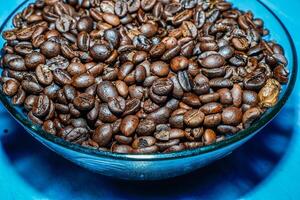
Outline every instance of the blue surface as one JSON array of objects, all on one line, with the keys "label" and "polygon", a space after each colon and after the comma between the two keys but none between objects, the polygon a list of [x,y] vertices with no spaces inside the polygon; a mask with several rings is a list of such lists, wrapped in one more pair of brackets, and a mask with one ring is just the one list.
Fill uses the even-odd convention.
[{"label": "blue surface", "polygon": [[[299,169],[300,163],[300,128],[299,114],[300,104],[299,99],[300,83],[298,83],[291,99],[278,116],[260,133],[242,147],[224,159],[188,175],[164,181],[154,182],[131,182],[116,180],[92,173],[69,162],[47,149],[30,136],[18,125],[13,120],[4,109],[0,106],[0,184],[0,199],[106,199],[110,198],[119,199],[129,198],[134,199],[148,198],[215,199],[300,199],[299,186],[300,173]],[[300,26],[298,22],[300,15],[299,9],[300,5],[299,0],[263,0],[267,5],[284,21],[295,41],[297,47],[300,47]],[[21,0],[11,1],[0,0],[0,25],[4,19]]]}]

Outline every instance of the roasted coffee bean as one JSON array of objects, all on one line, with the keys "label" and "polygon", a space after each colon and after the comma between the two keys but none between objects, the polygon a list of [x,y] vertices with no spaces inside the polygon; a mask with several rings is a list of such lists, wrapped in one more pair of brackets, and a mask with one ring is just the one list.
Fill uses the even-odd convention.
[{"label": "roasted coffee bean", "polygon": [[238,125],[242,120],[242,116],[243,116],[242,112],[239,108],[233,107],[228,107],[224,109],[222,113],[222,122],[227,125]]},{"label": "roasted coffee bean", "polygon": [[36,98],[34,104],[33,102],[32,113],[33,115],[39,118],[44,117],[49,113],[50,107],[50,98],[49,100],[48,96],[44,95],[41,95]]},{"label": "roasted coffee bean", "polygon": [[50,70],[47,65],[46,65],[41,64],[37,66],[35,70],[36,76],[39,82],[44,85],[48,85],[52,84],[53,80],[53,75],[51,71]]},{"label": "roasted coffee bean", "polygon": [[122,1],[116,1],[115,5],[114,10],[117,16],[118,15],[120,17],[124,17],[127,13],[128,11],[128,7],[126,2]]},{"label": "roasted coffee bean", "polygon": [[165,53],[166,49],[166,45],[164,43],[161,43],[157,44],[153,46],[152,47],[149,52],[150,56],[155,58],[160,57]]},{"label": "roasted coffee bean", "polygon": [[112,112],[116,114],[122,114],[125,110],[126,104],[125,99],[119,96],[120,97],[110,97],[108,102],[108,106],[111,111]]},{"label": "roasted coffee bean", "polygon": [[102,125],[97,127],[92,136],[92,139],[100,146],[104,146],[108,145],[112,138],[112,128],[110,124],[104,124]]},{"label": "roasted coffee bean", "polygon": [[274,76],[276,80],[283,84],[287,83],[288,81],[288,77],[289,73],[286,68],[282,65],[278,65],[278,66],[274,68]]},{"label": "roasted coffee bean", "polygon": [[33,52],[31,53],[26,55],[25,58],[25,64],[28,69],[35,69],[38,65],[43,64],[47,63],[46,62],[46,59],[44,55],[38,52]]},{"label": "roasted coffee bean", "polygon": [[21,82],[22,88],[27,92],[25,93],[34,94],[38,94],[43,91],[43,87],[37,83],[33,81],[24,80]]},{"label": "roasted coffee bean", "polygon": [[204,119],[203,124],[206,127],[210,127],[212,128],[217,126],[221,123],[222,119],[222,118],[221,114],[217,113],[217,114],[206,115]]},{"label": "roasted coffee bean", "polygon": [[73,62],[67,67],[67,71],[71,76],[80,75],[86,72],[87,71],[86,67],[81,63]]},{"label": "roasted coffee bean", "polygon": [[208,103],[203,105],[203,106],[200,107],[200,109],[205,115],[218,113],[222,112],[222,108],[223,108],[222,104],[214,102],[210,103]]},{"label": "roasted coffee bean", "polygon": [[127,137],[123,135],[115,135],[114,139],[119,143],[122,144],[126,145],[130,145],[132,143],[133,139],[132,137]]},{"label": "roasted coffee bean", "polygon": [[108,102],[110,97],[117,97],[118,95],[117,89],[116,88],[111,82],[107,81],[102,81],[104,82],[99,83],[97,87],[97,94],[100,99],[105,102]]},{"label": "roasted coffee bean", "polygon": [[179,56],[174,58],[173,58],[170,63],[170,66],[172,70],[176,72],[179,71],[184,70],[188,67],[189,63],[189,61],[186,57],[180,56]]},{"label": "roasted coffee bean", "polygon": [[72,102],[76,96],[77,92],[75,88],[73,86],[69,85],[65,85],[63,88],[63,92],[64,96],[68,102]]},{"label": "roasted coffee bean", "polygon": [[201,125],[204,119],[204,114],[199,110],[189,110],[191,111],[187,111],[184,115],[184,123],[189,127],[196,127]]},{"label": "roasted coffee bean", "polygon": [[153,62],[150,66],[151,72],[155,75],[159,76],[160,77],[164,77],[168,75],[170,68],[169,70],[169,65],[167,63],[160,61],[155,61],[157,62]]},{"label": "roasted coffee bean", "polygon": [[217,138],[216,133],[211,129],[206,129],[203,135],[202,140],[203,141],[205,145],[207,145],[211,144],[215,142]]},{"label": "roasted coffee bean", "polygon": [[178,79],[177,76],[174,76],[169,79],[173,82],[173,88],[172,95],[176,98],[180,99],[184,94],[183,88],[182,88]]},{"label": "roasted coffee bean", "polygon": [[221,104],[226,105],[231,105],[233,102],[233,98],[231,93],[229,89],[227,88],[224,88],[220,89],[216,92],[219,93],[220,99]]},{"label": "roasted coffee bean", "polygon": [[90,53],[91,57],[97,61],[104,61],[110,56],[111,52],[111,51],[108,46],[101,44],[97,44],[93,45],[90,49]]},{"label": "roasted coffee bean", "polygon": [[154,137],[148,136],[142,136],[137,138],[133,141],[132,146],[135,150],[136,149],[144,148],[152,146],[155,144],[156,140]]},{"label": "roasted coffee bean", "polygon": [[192,90],[193,86],[192,78],[191,77],[187,71],[179,71],[177,75],[178,79],[178,81],[180,85],[185,92],[190,92]]},{"label": "roasted coffee bean", "polygon": [[244,113],[242,120],[244,127],[245,128],[249,128],[254,121],[259,118],[262,112],[263,111],[259,108],[256,107],[252,108],[251,108]]},{"label": "roasted coffee bean", "polygon": [[126,104],[124,114],[123,112],[124,117],[126,115],[135,114],[139,110],[141,106],[141,102],[140,100],[135,98],[131,98],[131,99],[126,100]]},{"label": "roasted coffee bean", "polygon": [[15,105],[22,105],[24,102],[26,97],[26,93],[20,86],[17,92],[13,97],[12,100],[12,104]]},{"label": "roasted coffee bean", "polygon": [[162,124],[167,123],[169,118],[171,114],[171,109],[170,109],[166,107],[162,107],[151,113],[147,116],[147,119],[151,119],[157,124]]},{"label": "roasted coffee bean", "polygon": [[194,84],[193,91],[198,95],[205,94],[209,92],[210,87],[209,83],[209,79],[203,75],[202,74],[198,74],[194,79]]},{"label": "roasted coffee bean", "polygon": [[160,78],[162,79],[159,79],[155,81],[154,82],[152,86],[152,91],[156,94],[162,96],[168,95],[173,89],[173,82],[171,80],[164,78],[166,79]]},{"label": "roasted coffee bean", "polygon": [[95,78],[92,76],[86,73],[76,76],[75,75],[72,79],[72,85],[77,88],[86,88],[94,84],[95,82]]},{"label": "roasted coffee bean", "polygon": [[178,46],[176,46],[165,51],[166,52],[162,55],[161,59],[164,61],[168,61],[178,55],[181,51],[181,47],[177,45]]},{"label": "roasted coffee bean", "polygon": [[83,94],[78,95],[73,101],[75,107],[80,110],[84,111],[89,110],[93,108],[95,104],[95,100],[93,96],[89,94],[85,93],[81,93]]},{"label": "roasted coffee bean", "polygon": [[244,51],[248,49],[249,43],[247,39],[243,37],[240,38],[234,37],[231,41],[233,45],[235,48],[236,49],[240,51]]},{"label": "roasted coffee bean", "polygon": [[59,56],[54,57],[46,61],[46,65],[50,67],[48,68],[53,71],[56,69],[66,69],[68,67],[69,63],[68,59],[63,57],[59,55]]},{"label": "roasted coffee bean", "polygon": [[204,104],[213,102],[217,102],[220,98],[220,97],[219,93],[209,93],[211,94],[200,95],[199,98],[201,102],[202,103]]},{"label": "roasted coffee bean", "polygon": [[129,87],[129,94],[131,98],[133,98],[142,99],[144,96],[144,92],[143,87],[134,85],[133,85]]},{"label": "roasted coffee bean", "polygon": [[185,131],[180,129],[171,129],[169,130],[162,130],[158,132],[157,131],[154,135],[157,140],[164,141],[169,141],[171,139],[179,139],[185,137]]},{"label": "roasted coffee bean", "polygon": [[199,61],[202,66],[206,68],[217,68],[223,66],[225,64],[225,60],[224,57],[218,54],[213,54],[208,56],[202,60]]},{"label": "roasted coffee bean", "polygon": [[72,82],[72,80],[68,73],[64,70],[58,68],[53,71],[53,78],[55,82],[56,83],[60,85],[70,85]]},{"label": "roasted coffee bean", "polygon": [[44,122],[43,125],[43,130],[44,130],[49,133],[53,135],[56,135],[57,132],[53,121],[49,120],[48,120]]},{"label": "roasted coffee bean", "polygon": [[139,118],[137,116],[133,115],[127,115],[127,116],[123,118],[120,126],[120,131],[126,136],[131,136],[136,130],[139,124]]},{"label": "roasted coffee bean", "polygon": [[109,108],[107,103],[102,103],[101,105],[100,103],[99,109],[99,113],[98,118],[103,122],[111,123],[116,121],[118,119],[117,116],[112,113]]},{"label": "roasted coffee bean", "polygon": [[211,79],[209,82],[209,86],[215,88],[231,88],[233,86],[233,82],[231,80],[222,78],[213,78],[215,79]]},{"label": "roasted coffee bean", "polygon": [[268,79],[266,83],[263,88],[259,91],[258,96],[259,105],[264,108],[272,107],[273,106],[277,103],[279,95],[280,89],[281,91],[281,86],[279,82],[277,80],[273,79]]},{"label": "roasted coffee bean", "polygon": [[17,92],[20,85],[21,84],[17,81],[13,79],[8,79],[3,85],[3,92],[8,96],[14,96]]},{"label": "roasted coffee bean", "polygon": [[60,45],[57,43],[53,41],[49,41],[49,40],[47,41],[42,44],[41,43],[40,49],[41,53],[48,58],[50,58],[58,56],[60,53]]},{"label": "roasted coffee bean", "polygon": [[83,16],[85,17],[81,17],[77,22],[77,26],[76,24],[77,29],[80,33],[82,31],[91,32],[93,29],[93,19],[87,16]]},{"label": "roasted coffee bean", "polygon": [[142,120],[141,120],[136,130],[136,132],[137,134],[142,136],[146,136],[150,135],[154,133],[155,129],[156,126],[154,121],[150,119],[144,119]]},{"label": "roasted coffee bean", "polygon": [[164,151],[162,152],[167,153],[181,151],[185,149],[185,145],[181,143],[177,145],[174,145],[170,147]]},{"label": "roasted coffee bean", "polygon": [[182,99],[182,102],[188,105],[188,106],[195,107],[196,107],[196,108],[201,106],[201,103],[199,98],[196,94],[192,93],[185,93]]}]

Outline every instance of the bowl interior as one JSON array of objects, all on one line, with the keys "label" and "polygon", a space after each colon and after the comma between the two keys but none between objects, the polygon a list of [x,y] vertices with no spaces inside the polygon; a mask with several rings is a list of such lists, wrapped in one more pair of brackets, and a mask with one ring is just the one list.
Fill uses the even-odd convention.
[{"label": "bowl interior", "polygon": [[[9,98],[3,94],[2,89],[0,91],[0,99],[6,108],[15,119],[25,127],[38,136],[66,148],[99,157],[112,157],[117,159],[136,160],[154,160],[173,159],[181,157],[186,157],[206,153],[224,147],[249,136],[257,131],[269,122],[278,113],[285,103],[290,95],[295,84],[297,69],[296,50],[292,39],[288,31],[278,17],[267,7],[260,1],[246,0],[242,1],[236,0],[231,0],[235,7],[245,11],[250,10],[254,13],[254,16],[263,19],[265,23],[265,27],[270,30],[270,35],[265,39],[270,40],[274,40],[283,46],[287,58],[289,62],[287,67],[290,73],[289,81],[287,85],[284,85],[277,104],[271,108],[258,120],[249,128],[227,138],[226,140],[195,149],[172,153],[156,154],[146,154],[142,155],[138,154],[121,154],[96,150],[91,148],[83,147],[79,145],[68,142],[58,137],[52,135],[42,130],[40,126],[33,124],[27,117],[20,107],[13,106]],[[27,0],[17,7],[11,15],[3,23],[0,28],[1,35],[4,30],[13,28],[12,23],[12,18],[16,12],[19,12],[30,3],[35,1],[31,0]],[[0,42],[0,46],[2,47],[5,41],[1,37]]]}]

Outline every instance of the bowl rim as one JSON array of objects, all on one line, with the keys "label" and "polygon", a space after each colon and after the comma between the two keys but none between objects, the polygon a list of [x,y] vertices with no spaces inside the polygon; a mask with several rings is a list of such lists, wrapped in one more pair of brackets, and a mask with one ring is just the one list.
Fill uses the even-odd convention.
[{"label": "bowl rim", "polygon": [[[290,79],[284,93],[275,106],[265,115],[264,115],[250,127],[241,131],[225,140],[217,142],[207,146],[203,146],[198,148],[185,150],[177,152],[165,153],[137,154],[124,154],[107,151],[103,151],[83,146],[66,141],[60,137],[54,136],[48,133],[41,128],[40,125],[33,124],[30,120],[19,115],[15,108],[18,106],[12,106],[8,98],[3,93],[2,88],[0,91],[0,100],[12,116],[28,131],[35,136],[40,137],[54,144],[68,149],[74,151],[92,156],[101,157],[99,158],[138,161],[170,160],[175,159],[196,156],[214,151],[233,144],[253,134],[254,134],[262,128],[276,116],[285,104],[292,92],[295,85],[298,71],[298,65],[297,54],[294,42],[288,30],[278,16],[264,3],[260,0],[256,1],[270,12],[272,16],[276,19],[284,31],[290,44],[293,58],[292,63],[292,71],[290,74]],[[8,20],[23,6],[31,0],[26,0],[14,9],[12,13],[4,20],[4,23],[0,27],[0,33],[2,33]]]}]

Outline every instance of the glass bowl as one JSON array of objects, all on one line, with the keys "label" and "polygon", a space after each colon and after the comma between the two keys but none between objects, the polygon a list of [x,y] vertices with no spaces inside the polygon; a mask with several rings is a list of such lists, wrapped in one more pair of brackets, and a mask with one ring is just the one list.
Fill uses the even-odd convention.
[{"label": "glass bowl", "polygon": [[[236,134],[223,141],[195,149],[172,153],[156,154],[121,154],[101,151],[71,143],[43,131],[41,127],[32,123],[22,111],[20,107],[13,106],[9,98],[3,94],[2,89],[0,91],[0,99],[6,108],[13,117],[35,138],[50,149],[76,164],[95,172],[121,179],[142,180],[158,180],[178,176],[200,168],[210,163],[227,155],[247,141],[257,133],[274,118],[285,104],[293,89],[295,84],[297,71],[297,65],[296,50],[292,39],[288,31],[278,17],[266,6],[262,2],[253,0],[246,0],[242,1],[236,0],[230,0],[235,6],[242,10],[251,10],[255,16],[263,19],[266,27],[270,30],[271,35],[267,39],[275,40],[284,47],[286,56],[289,62],[288,67],[290,74],[290,78],[288,84],[284,86],[280,95],[278,103],[267,111],[260,119],[253,123],[251,127]],[[1,33],[7,29],[12,28],[12,16],[33,1],[26,1],[17,7],[14,11],[4,22],[0,28]],[[4,41],[1,37],[0,42],[0,46],[3,46]]]}]

